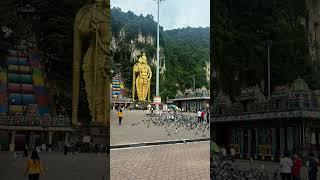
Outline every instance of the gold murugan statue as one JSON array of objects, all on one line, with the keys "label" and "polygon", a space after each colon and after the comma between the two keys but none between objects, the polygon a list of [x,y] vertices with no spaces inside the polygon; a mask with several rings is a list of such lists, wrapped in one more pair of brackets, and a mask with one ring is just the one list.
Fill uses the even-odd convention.
[{"label": "gold murugan statue", "polygon": [[[75,18],[74,27],[74,31],[73,80],[72,114],[72,124],[77,125],[80,81],[80,67],[82,63],[83,76],[85,83],[85,88],[89,105],[89,109],[92,117],[92,122],[109,124],[110,108],[110,87],[109,89],[110,81],[110,62],[109,58],[110,52],[110,4],[109,0],[90,0],[88,4],[82,7],[78,12]],[[86,39],[89,45],[84,55],[82,54],[83,43]]]},{"label": "gold murugan statue", "polygon": [[[147,63],[147,59],[145,53],[143,53],[143,55],[138,59],[138,63],[135,64],[133,68],[133,100],[135,100],[135,87],[136,89],[139,102],[140,101],[146,101],[147,97],[149,102],[150,100],[150,86],[152,74],[152,72],[150,67]],[[137,75],[137,79],[136,77]]]}]

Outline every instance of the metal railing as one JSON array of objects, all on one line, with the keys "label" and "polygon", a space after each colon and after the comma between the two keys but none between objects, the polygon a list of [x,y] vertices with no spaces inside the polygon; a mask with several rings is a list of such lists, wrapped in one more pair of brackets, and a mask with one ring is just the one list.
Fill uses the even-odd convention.
[{"label": "metal railing", "polygon": [[0,125],[5,126],[31,126],[50,127],[71,127],[71,123],[68,117],[53,117],[33,116],[0,116]]},{"label": "metal railing", "polygon": [[245,114],[260,113],[277,112],[294,111],[298,110],[313,111],[320,111],[320,104],[319,102],[303,100],[280,100],[280,101],[258,102],[248,104],[245,106],[237,104],[236,104],[229,106],[217,106],[212,108],[213,112],[213,116],[217,117],[222,116],[240,115]]}]

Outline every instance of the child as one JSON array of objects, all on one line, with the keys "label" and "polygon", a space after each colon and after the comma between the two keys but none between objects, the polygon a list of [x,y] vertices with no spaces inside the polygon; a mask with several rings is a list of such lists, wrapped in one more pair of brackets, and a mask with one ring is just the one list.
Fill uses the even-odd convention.
[{"label": "child", "polygon": [[119,123],[120,126],[121,124],[121,123],[123,116],[123,112],[121,108],[120,110],[117,115],[118,115]]},{"label": "child", "polygon": [[31,157],[27,162],[27,166],[25,172],[25,176],[28,176],[29,178],[29,180],[39,180],[40,173],[41,174],[43,174],[43,167],[41,161],[40,163],[40,158],[38,153],[35,149],[32,153]]}]

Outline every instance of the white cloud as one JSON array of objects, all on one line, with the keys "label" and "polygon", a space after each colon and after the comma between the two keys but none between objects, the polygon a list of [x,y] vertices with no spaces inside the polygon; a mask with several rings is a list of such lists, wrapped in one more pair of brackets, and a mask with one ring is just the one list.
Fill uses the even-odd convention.
[{"label": "white cloud", "polygon": [[[210,23],[210,0],[166,0],[160,3],[160,25],[164,27],[164,29],[172,29],[181,28],[189,26],[194,27],[208,27]],[[142,14],[144,15],[148,14],[152,14],[157,22],[157,5],[156,1],[152,0],[111,0],[111,7],[118,7],[122,9],[122,10],[126,12],[130,10],[131,11],[138,15]]]}]

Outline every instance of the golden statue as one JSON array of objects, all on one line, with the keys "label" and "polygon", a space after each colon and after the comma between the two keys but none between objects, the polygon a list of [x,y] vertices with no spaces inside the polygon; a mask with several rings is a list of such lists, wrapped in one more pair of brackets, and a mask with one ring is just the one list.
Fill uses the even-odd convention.
[{"label": "golden statue", "polygon": [[[110,50],[110,4],[109,0],[90,0],[88,4],[82,7],[78,12],[75,18],[74,27],[74,38],[73,83],[72,112],[72,121],[73,125],[77,125],[80,81],[80,65],[82,64],[83,76],[85,83],[85,88],[89,105],[89,109],[92,117],[92,122],[105,123],[109,123],[110,109],[110,87],[109,89],[110,81],[110,62],[109,58]],[[89,44],[83,57],[83,40],[87,40],[88,44]],[[81,62],[83,58],[83,63]]]},{"label": "golden statue", "polygon": [[[138,59],[138,63],[135,64],[133,68],[133,101],[135,98],[135,89],[136,87],[137,94],[139,101],[146,101],[147,96],[148,97],[148,101],[150,101],[150,85],[151,81],[152,73],[150,66],[147,63],[147,59],[145,53],[143,53],[143,55]],[[137,79],[136,77],[137,74]]]}]

